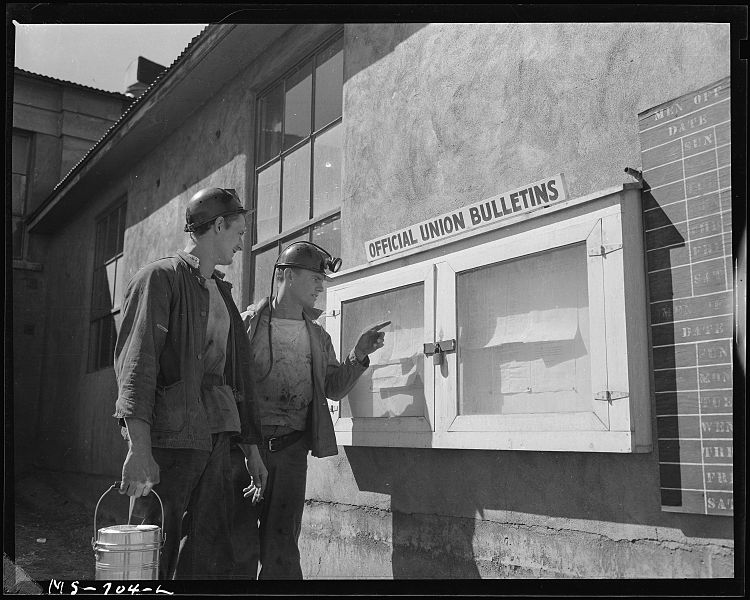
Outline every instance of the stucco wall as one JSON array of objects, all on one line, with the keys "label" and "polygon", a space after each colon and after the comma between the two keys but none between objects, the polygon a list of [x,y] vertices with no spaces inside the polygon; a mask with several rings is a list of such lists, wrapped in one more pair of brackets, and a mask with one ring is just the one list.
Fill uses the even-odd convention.
[{"label": "stucco wall", "polygon": [[[345,140],[342,254],[346,268],[366,262],[363,240],[563,171],[573,198],[630,180],[623,167],[641,167],[636,118],[638,112],[729,75],[729,26],[692,24],[457,25],[352,25],[346,26],[344,112]],[[310,459],[302,557],[306,576],[461,577],[693,577],[730,576],[733,571],[733,519],[661,512],[657,453],[629,455],[502,451],[341,448],[338,458]]]},{"label": "stucco wall", "polygon": [[344,110],[345,143],[342,251],[347,268],[366,262],[362,233],[369,239],[397,228],[492,196],[558,172],[565,173],[572,198],[632,179],[623,173],[624,166],[640,166],[637,120],[638,112],[729,75],[729,25],[679,24],[518,24],[348,25],[346,31]]}]

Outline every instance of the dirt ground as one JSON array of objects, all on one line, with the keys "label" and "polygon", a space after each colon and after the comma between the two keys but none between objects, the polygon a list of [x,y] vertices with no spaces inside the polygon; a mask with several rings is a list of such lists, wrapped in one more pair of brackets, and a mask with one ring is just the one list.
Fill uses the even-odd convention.
[{"label": "dirt ground", "polygon": [[[115,478],[37,470],[33,470],[16,478],[13,493],[15,501],[15,562],[33,581],[66,580],[91,580],[95,578],[95,564],[91,541],[94,534],[94,509],[101,494],[111,486]],[[107,494],[100,507],[98,517],[99,527],[127,521],[127,500],[114,491]]]}]

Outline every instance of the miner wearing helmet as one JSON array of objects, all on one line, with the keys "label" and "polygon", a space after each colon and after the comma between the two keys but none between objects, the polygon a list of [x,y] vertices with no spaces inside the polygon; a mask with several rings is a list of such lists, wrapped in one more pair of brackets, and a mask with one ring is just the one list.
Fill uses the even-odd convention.
[{"label": "miner wearing helmet", "polygon": [[161,525],[166,536],[159,567],[159,579],[212,579],[231,578],[234,561],[229,531],[233,499],[230,478],[230,441],[243,452],[245,469],[262,490],[267,475],[257,447],[261,440],[259,414],[250,391],[249,346],[240,314],[231,296],[231,286],[214,266],[231,264],[235,253],[242,250],[246,212],[233,189],[209,188],[197,192],[187,204],[185,230],[190,236],[186,249],[142,267],[128,284],[123,303],[122,322],[115,347],[115,371],[119,390],[114,417],[118,418],[129,446],[122,470],[121,493],[131,495],[131,511],[138,523],[161,523],[161,506],[150,492],[153,488],[163,503],[164,521]]},{"label": "miner wearing helmet", "polygon": [[[242,469],[241,456],[235,449],[232,455],[235,495],[242,493],[249,501],[235,504],[233,527],[238,576],[251,579],[302,579],[298,544],[304,508],[308,450],[318,458],[337,454],[336,441],[327,399],[338,401],[348,393],[369,365],[368,355],[383,346],[385,333],[378,331],[391,322],[376,325],[362,333],[356,345],[339,364],[329,334],[316,322],[322,311],[314,307],[329,273],[339,270],[342,260],[333,257],[324,249],[309,242],[295,242],[286,247],[276,260],[271,281],[271,295],[248,309],[243,315],[251,350],[250,367],[254,382],[253,395],[259,408],[263,440],[260,452],[268,472],[267,488],[259,492],[254,478],[248,486],[247,473]],[[278,286],[277,295],[272,294],[274,283]]]}]

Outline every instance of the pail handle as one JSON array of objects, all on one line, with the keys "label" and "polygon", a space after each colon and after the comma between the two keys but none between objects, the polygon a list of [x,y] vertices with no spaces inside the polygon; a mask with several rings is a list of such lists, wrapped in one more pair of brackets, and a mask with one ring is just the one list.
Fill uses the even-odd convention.
[{"label": "pail handle", "polygon": [[[105,495],[114,489],[120,486],[122,482],[116,481],[103,493],[96,505],[94,516],[94,535],[92,538],[92,546],[95,546],[97,533],[97,515],[99,506]],[[166,536],[164,525],[164,509],[162,501],[157,492],[153,489],[150,491],[155,495],[160,503],[162,516],[161,524],[162,532],[162,541],[165,542]]]}]

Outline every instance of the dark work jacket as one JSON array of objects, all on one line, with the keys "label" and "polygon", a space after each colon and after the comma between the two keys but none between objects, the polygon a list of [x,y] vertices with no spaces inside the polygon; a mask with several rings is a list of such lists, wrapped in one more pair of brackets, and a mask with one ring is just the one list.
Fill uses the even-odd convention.
[{"label": "dark work jacket", "polygon": [[[160,259],[143,267],[128,284],[123,302],[122,321],[116,344],[114,365],[118,386],[118,395],[114,416],[122,421],[124,417],[137,418],[150,423],[152,447],[212,450],[212,439],[201,395],[204,364],[202,353],[205,346],[209,306],[209,292],[199,270],[190,265],[185,252],[179,250],[175,256]],[[230,318],[224,375],[225,383],[233,388],[240,417],[241,431],[234,441],[245,444],[259,444],[261,440],[259,414],[251,393],[249,344],[239,312],[231,296],[231,284],[222,280],[223,273],[214,270],[213,277],[227,307]]]},{"label": "dark work jacket", "polygon": [[[312,308],[305,308],[303,314],[310,340],[312,364],[313,394],[311,405],[311,452],[313,456],[320,457],[337,455],[337,446],[332,419],[326,398],[337,402],[349,392],[369,365],[369,357],[365,358],[364,364],[357,362],[353,348],[342,364],[337,360],[330,336],[321,326],[314,322],[323,311]],[[251,342],[256,333],[261,334],[257,330],[260,315],[268,309],[269,298],[264,298],[256,305],[251,305],[242,315],[247,332],[247,339]],[[253,397],[253,404],[259,406],[259,401]]]}]

